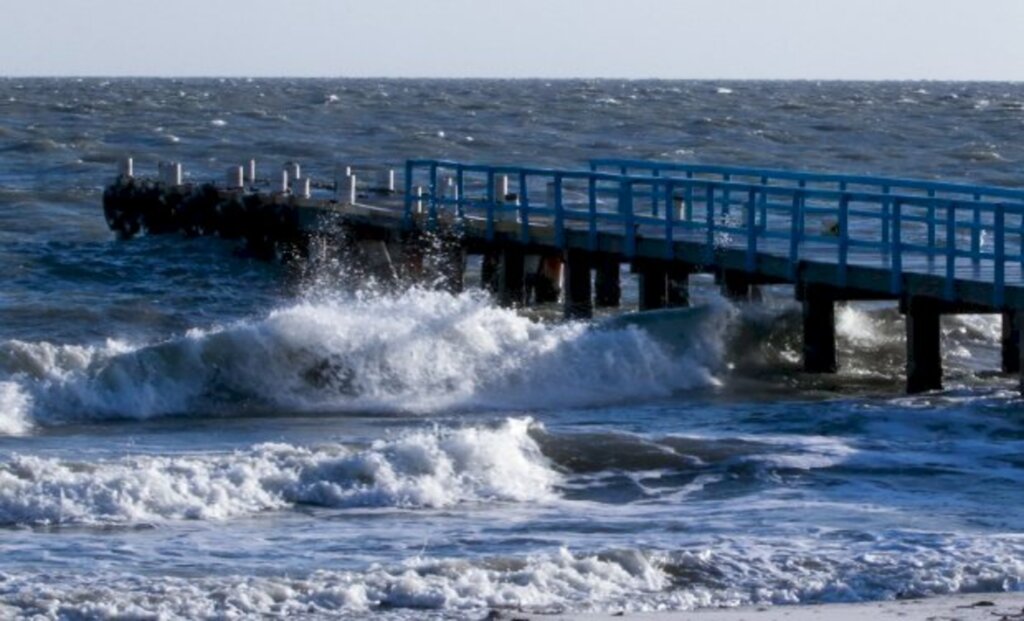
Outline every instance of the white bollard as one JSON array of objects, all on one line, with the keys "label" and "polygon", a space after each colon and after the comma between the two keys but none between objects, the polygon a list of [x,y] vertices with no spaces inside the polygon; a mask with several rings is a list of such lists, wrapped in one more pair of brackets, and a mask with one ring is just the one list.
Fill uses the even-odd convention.
[{"label": "white bollard", "polygon": [[351,175],[346,179],[348,180],[347,193],[347,197],[349,205],[353,205],[356,203],[357,195],[357,178],[355,175]]},{"label": "white bollard", "polygon": [[245,175],[243,166],[232,166],[227,169],[226,176],[226,184],[228,189],[239,190],[245,188]]},{"label": "white bollard", "polygon": [[281,177],[279,191],[282,195],[288,193],[289,189],[289,172],[287,168],[281,170]]},{"label": "white bollard", "polygon": [[182,185],[183,171],[181,163],[177,162],[161,162],[159,166],[159,181],[168,186],[174,187]]},{"label": "white bollard", "polygon": [[335,168],[334,185],[336,198],[340,199],[347,188],[347,180],[352,174],[352,170],[351,166],[338,166]]},{"label": "white bollard", "polygon": [[391,169],[379,171],[378,181],[379,189],[391,193],[395,192],[395,171]]},{"label": "white bollard", "polygon": [[302,177],[300,164],[296,162],[288,162],[284,165],[284,169],[288,171],[290,179],[299,179]]},{"label": "white bollard", "polygon": [[441,199],[451,198],[457,200],[458,200],[458,190],[455,181],[453,177],[448,176],[443,179],[439,194]]},{"label": "white bollard", "polygon": [[120,171],[120,175],[125,178],[131,178],[134,176],[133,165],[133,158],[129,157],[125,157],[121,162]]},{"label": "white bollard", "polygon": [[499,175],[494,178],[494,195],[496,203],[502,203],[506,202],[506,198],[509,194],[509,179],[507,175]]},{"label": "white bollard", "polygon": [[254,185],[256,182],[256,159],[250,159],[248,163],[248,181],[250,185]]},{"label": "white bollard", "polygon": [[416,186],[415,190],[416,204],[416,214],[423,214],[423,202],[422,198],[424,193],[424,188],[421,186]]},{"label": "white bollard", "polygon": [[305,178],[297,179],[293,180],[291,188],[292,194],[301,198],[311,198],[311,179],[307,177]]}]

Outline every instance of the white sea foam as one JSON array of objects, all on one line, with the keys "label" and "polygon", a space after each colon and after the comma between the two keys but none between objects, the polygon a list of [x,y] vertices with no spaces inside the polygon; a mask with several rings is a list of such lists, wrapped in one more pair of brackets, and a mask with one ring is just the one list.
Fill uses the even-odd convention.
[{"label": "white sea foam", "polygon": [[217,520],[302,504],[332,507],[368,506],[434,508],[485,501],[541,502],[555,498],[553,487],[560,479],[529,434],[530,419],[509,419],[499,426],[411,432],[395,439],[378,441],[360,450],[336,444],[305,448],[288,444],[262,444],[243,451],[220,455],[146,456],[86,462],[27,455],[14,455],[0,463],[0,524],[130,524],[183,519]]},{"label": "white sea foam", "polygon": [[1024,587],[1023,543],[1010,538],[991,537],[960,541],[938,540],[922,545],[896,541],[864,544],[820,544],[803,538],[721,540],[716,546],[671,552],[621,549],[595,554],[561,551],[515,558],[412,560],[392,566],[374,566],[362,572],[318,571],[302,577],[248,576],[205,577],[195,579],[109,574],[95,576],[15,574],[0,575],[0,611],[11,615],[108,619],[156,617],[170,619],[300,616],[315,619],[362,616],[372,611],[380,619],[439,618],[434,610],[448,618],[481,618],[488,609],[511,609],[529,612],[686,610],[702,607],[861,601],[962,592],[1020,590]]},{"label": "white sea foam", "polygon": [[31,407],[31,399],[16,382],[0,382],[0,434],[9,435],[19,435],[28,431],[32,427],[29,419]]},{"label": "white sea foam", "polygon": [[396,410],[423,413],[465,408],[541,408],[582,405],[655,396],[710,383],[716,348],[702,343],[719,337],[699,320],[678,327],[690,348],[680,353],[637,327],[599,331],[584,323],[544,324],[496,307],[482,294],[451,295],[414,290],[393,297],[373,296],[303,302],[274,312],[264,319],[208,329],[196,329],[169,341],[141,346],[114,340],[92,347],[10,341],[0,344],[0,370],[33,400],[31,420],[46,423],[93,418],[142,418],[188,412],[230,409],[243,402],[252,407],[339,411]]}]

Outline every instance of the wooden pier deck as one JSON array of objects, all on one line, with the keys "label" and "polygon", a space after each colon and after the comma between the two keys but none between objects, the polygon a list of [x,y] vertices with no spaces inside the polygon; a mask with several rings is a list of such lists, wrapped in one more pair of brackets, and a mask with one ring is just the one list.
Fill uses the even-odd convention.
[{"label": "wooden pier deck", "polygon": [[[175,231],[245,238],[253,251],[270,256],[286,245],[304,252],[312,237],[341,233],[360,244],[375,244],[393,270],[419,274],[431,264],[453,291],[461,288],[466,253],[484,255],[485,282],[505,305],[525,304],[529,280],[547,280],[549,291],[561,287],[566,317],[589,317],[595,304],[613,306],[620,300],[619,268],[627,262],[639,276],[641,310],[688,303],[687,282],[690,273],[713,273],[731,298],[747,298],[753,285],[791,284],[804,309],[804,361],[807,372],[836,371],[834,302],[848,300],[894,300],[906,315],[908,352],[907,387],[911,393],[942,388],[939,318],[943,313],[1001,313],[1003,317],[1003,372],[1021,372],[1021,313],[1024,309],[1024,190],[890,178],[626,160],[593,160],[587,168],[558,170],[430,160],[406,161],[401,187],[395,186],[395,172],[385,173],[377,184],[367,184],[350,171],[323,185],[301,176],[297,165],[286,165],[277,187],[257,181],[254,166],[231,168],[226,183],[185,184],[179,165],[161,165],[159,179],[136,179],[129,163],[103,197],[109,226],[124,236]],[[427,239],[436,257],[424,262]]]}]

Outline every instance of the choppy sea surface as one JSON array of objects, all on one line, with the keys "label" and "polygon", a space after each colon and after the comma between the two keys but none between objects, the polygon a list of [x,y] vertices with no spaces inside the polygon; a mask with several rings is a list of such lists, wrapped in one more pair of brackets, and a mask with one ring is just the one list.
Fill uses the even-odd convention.
[{"label": "choppy sea surface", "polygon": [[964,592],[1024,590],[1024,408],[1014,378],[998,375],[999,317],[967,315],[943,318],[946,391],[914,397],[903,396],[903,323],[892,304],[847,305],[837,311],[841,372],[818,378],[800,373],[800,314],[786,289],[767,291],[764,305],[731,305],[705,280],[694,285],[698,305],[670,331],[548,321],[545,314],[504,310],[473,289],[456,296],[425,290],[382,293],[332,278],[343,266],[262,263],[238,254],[234,242],[166,236],[119,241],[105,228],[100,197],[121,156],[132,154],[140,173],[152,172],[160,159],[182,160],[193,180],[219,179],[225,167],[255,156],[266,171],[296,159],[315,177],[342,163],[396,163],[407,157],[447,157],[488,162],[570,166],[591,157],[616,156],[895,175],[1020,186],[1024,177],[1024,84],[744,82],[0,79],[0,616],[52,618],[241,618],[261,616],[478,619],[490,610],[611,611],[874,600]]}]

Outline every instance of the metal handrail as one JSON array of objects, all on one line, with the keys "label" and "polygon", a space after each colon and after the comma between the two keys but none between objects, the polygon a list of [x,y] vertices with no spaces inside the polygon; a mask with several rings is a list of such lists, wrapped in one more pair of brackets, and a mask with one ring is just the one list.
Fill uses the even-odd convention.
[{"label": "metal handrail", "polygon": [[[908,255],[922,255],[930,261],[945,259],[943,296],[951,300],[955,294],[957,259],[966,259],[977,265],[993,263],[993,306],[1003,306],[1006,262],[1018,262],[1024,270],[1024,191],[871,177],[872,184],[884,180],[885,184],[856,190],[860,177],[806,173],[784,173],[797,185],[778,185],[763,177],[753,184],[735,178],[768,174],[764,169],[700,166],[720,174],[722,178],[665,175],[666,167],[646,175],[598,170],[607,163],[635,162],[631,160],[595,160],[587,170],[488,165],[421,158],[405,163],[405,217],[410,226],[425,204],[427,227],[437,227],[440,214],[450,212],[456,219],[483,218],[488,239],[494,239],[497,220],[515,217],[520,241],[529,243],[532,223],[541,218],[554,229],[555,245],[564,249],[574,222],[584,223],[590,250],[596,250],[599,230],[622,231],[625,257],[635,257],[639,237],[665,239],[665,259],[675,259],[676,241],[702,242],[704,261],[711,265],[720,249],[731,248],[745,250],[745,269],[756,272],[760,252],[788,256],[792,279],[810,244],[819,249],[833,247],[837,284],[845,287],[853,254],[872,250],[890,261],[890,294],[904,293],[903,271]],[[517,190],[507,196],[497,196],[497,180]],[[535,199],[529,191],[544,182],[544,200]],[[843,185],[836,188],[812,187],[824,178]],[[940,195],[953,189],[963,197]],[[413,191],[422,180],[425,193]]]}]

